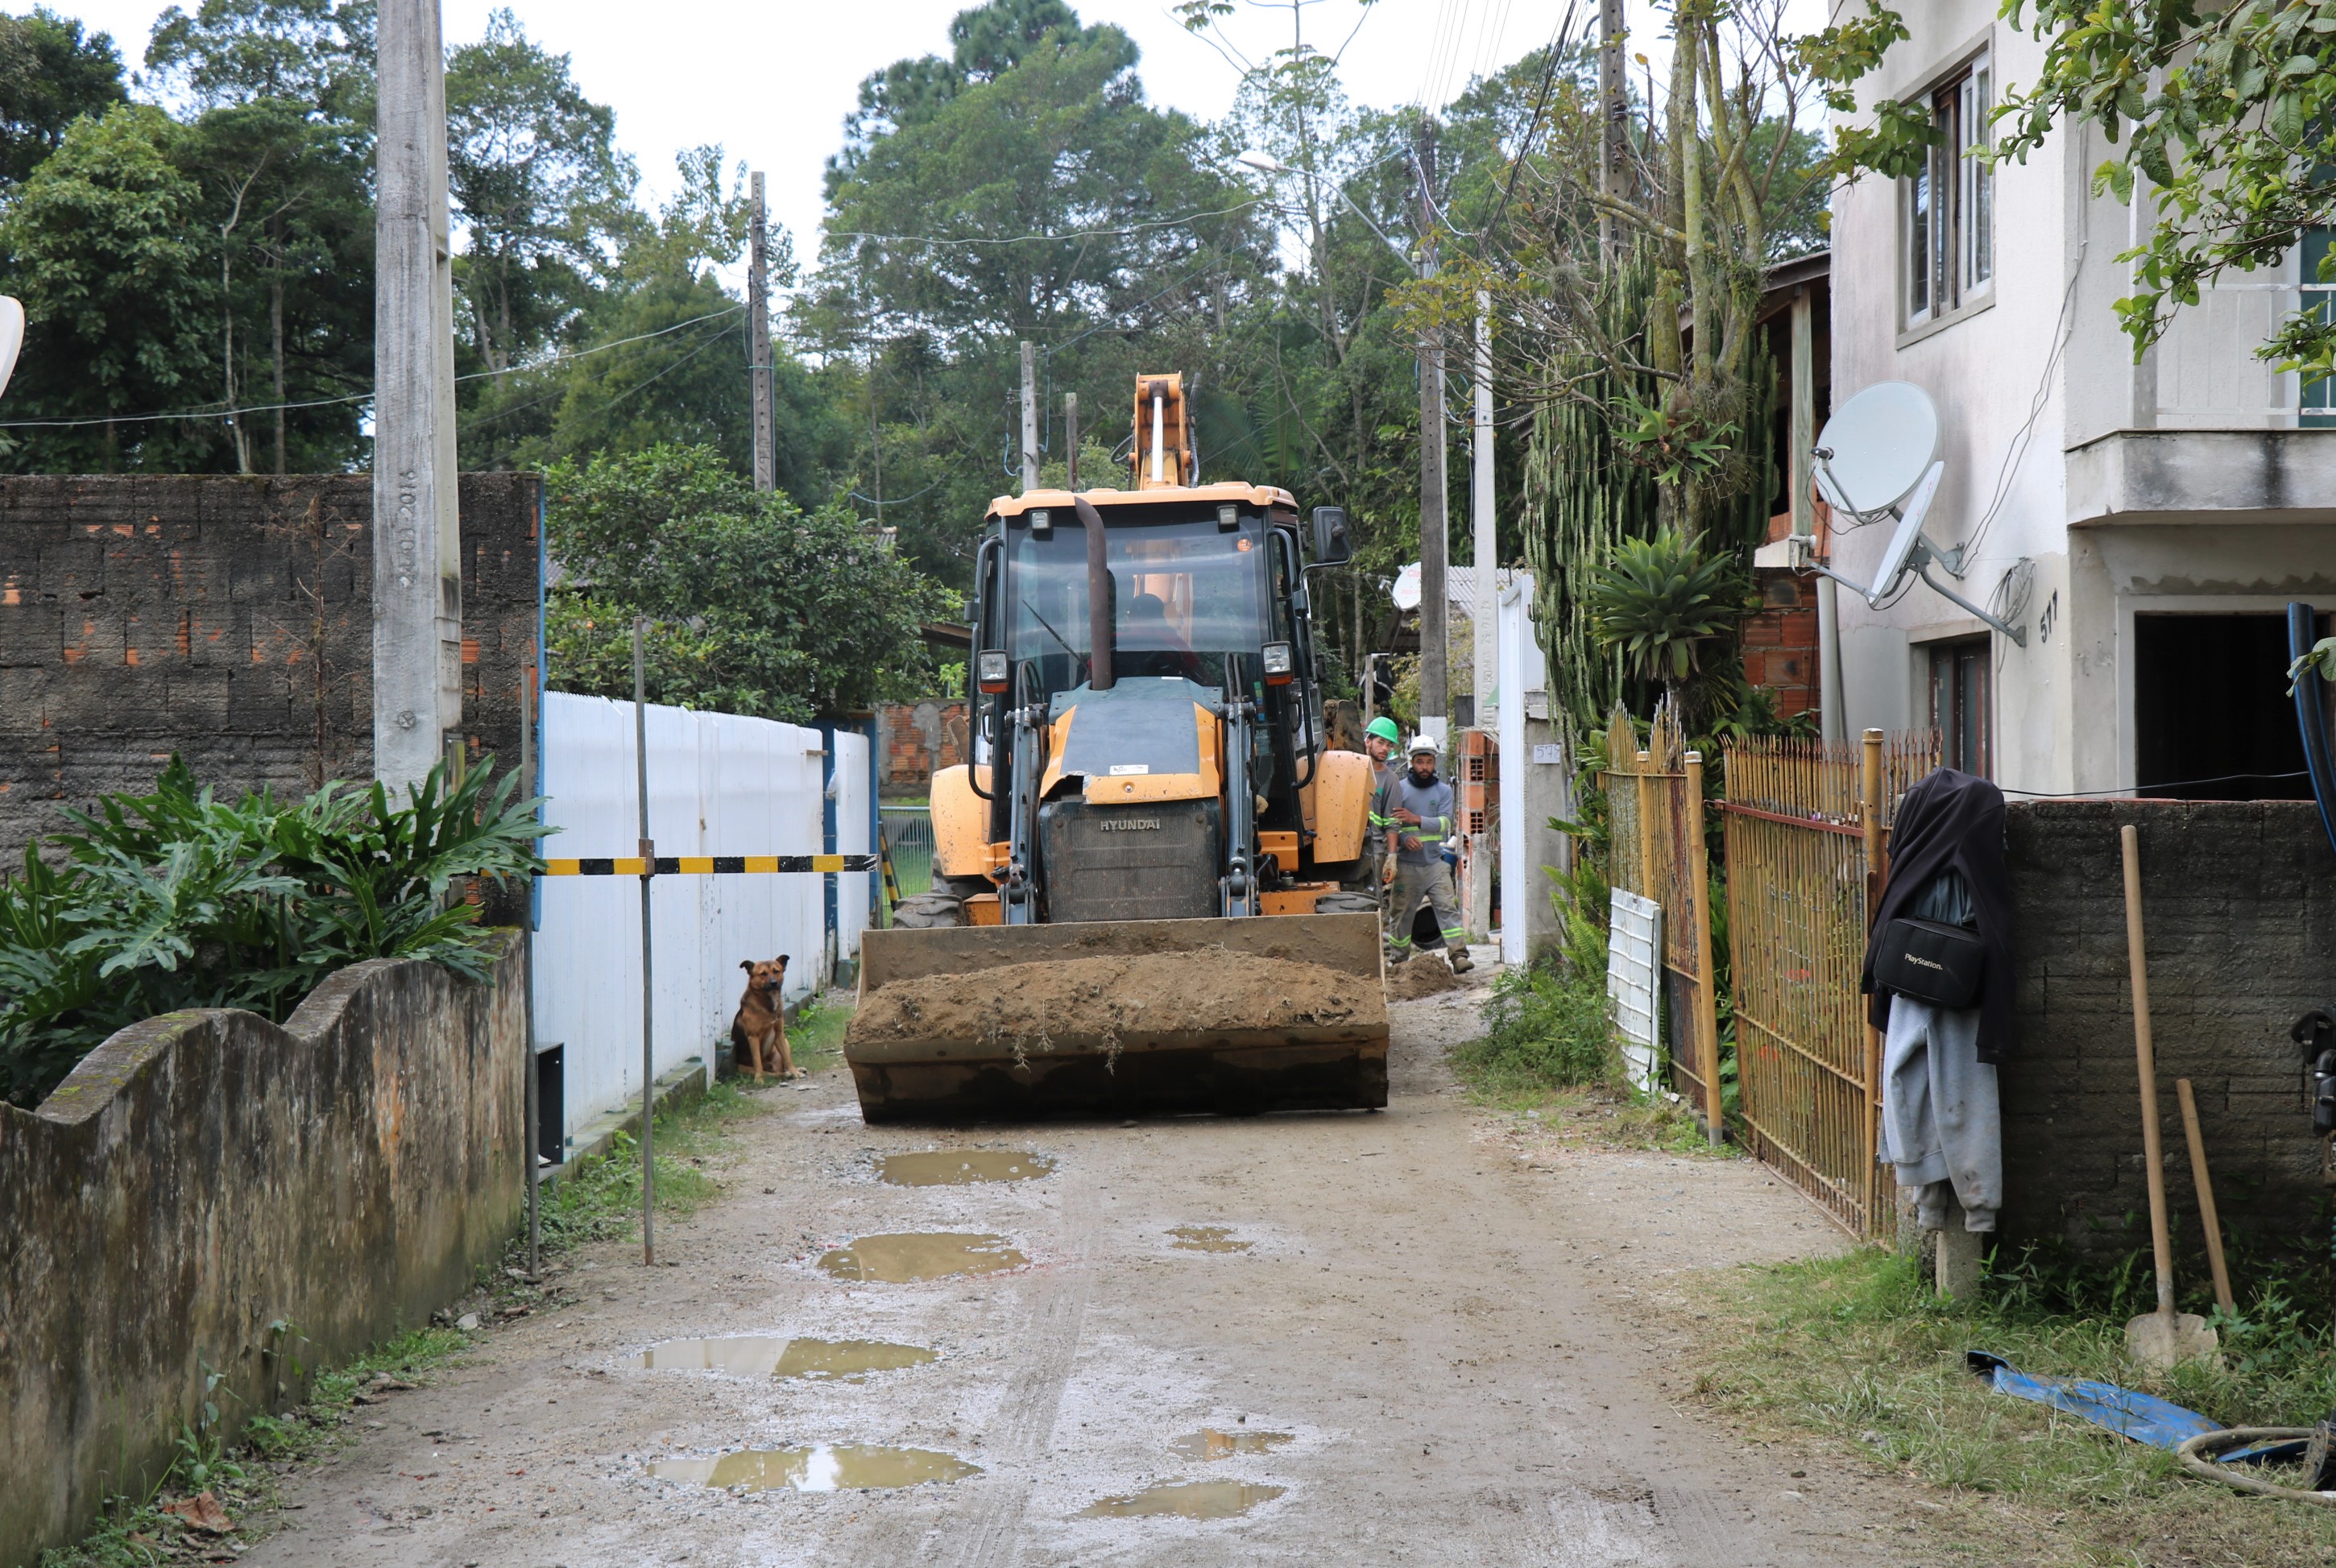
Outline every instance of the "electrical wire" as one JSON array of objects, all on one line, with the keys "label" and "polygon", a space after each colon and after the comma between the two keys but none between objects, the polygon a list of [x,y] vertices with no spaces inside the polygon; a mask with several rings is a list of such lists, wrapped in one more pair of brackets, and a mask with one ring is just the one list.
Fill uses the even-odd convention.
[{"label": "electrical wire", "polygon": [[[366,401],[375,395],[371,390],[336,397],[280,404],[48,421],[34,420],[0,421],[0,429],[63,429],[122,424],[190,420],[226,419],[251,414],[338,405]],[[740,304],[664,327],[579,350],[560,352],[539,360],[494,370],[470,373],[455,377],[457,384],[537,371],[561,363],[579,359],[743,312],[747,307]]]},{"label": "electrical wire", "polygon": [[2159,782],[2103,790],[2068,792],[2039,792],[1999,785],[2003,794],[2028,799],[2069,799],[2127,798],[2137,796],[2141,791],[2185,788],[2195,785],[2249,780],[2270,782],[2308,777],[2307,773],[2300,771],[2284,773],[2238,773],[2197,779]]},{"label": "electrical wire", "polygon": [[1990,501],[1962,546],[1964,561],[1971,560],[2009,494],[2010,482],[2032,439],[2033,431],[2050,395],[2051,378],[2065,352],[2069,335],[2068,329],[2073,297],[2089,240],[2081,240],[2077,258],[2072,265],[2056,323],[2053,345],[2039,377],[2027,418],[2008,443]]}]

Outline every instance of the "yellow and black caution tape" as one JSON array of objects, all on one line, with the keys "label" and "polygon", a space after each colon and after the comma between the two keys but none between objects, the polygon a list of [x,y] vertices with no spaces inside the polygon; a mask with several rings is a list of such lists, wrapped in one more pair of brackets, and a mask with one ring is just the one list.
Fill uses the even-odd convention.
[{"label": "yellow and black caution tape", "polygon": [[785,873],[829,873],[878,870],[880,858],[874,854],[844,854],[716,856],[657,856],[653,862],[638,857],[549,859],[545,863],[544,876],[614,876]]}]

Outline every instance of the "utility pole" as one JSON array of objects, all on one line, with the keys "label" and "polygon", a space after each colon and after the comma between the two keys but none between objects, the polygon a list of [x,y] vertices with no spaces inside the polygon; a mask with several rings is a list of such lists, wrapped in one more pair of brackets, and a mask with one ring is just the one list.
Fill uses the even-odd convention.
[{"label": "utility pole", "polygon": [[[1421,446],[1420,545],[1421,728],[1424,733],[1443,739],[1448,726],[1446,541],[1446,442],[1441,336],[1431,326],[1423,332],[1418,349]],[[1418,272],[1423,280],[1436,276],[1434,238],[1436,218],[1431,183],[1436,163],[1436,126],[1433,116],[1422,114],[1416,146],[1419,242]]]},{"label": "utility pole", "polygon": [[374,772],[394,798],[461,747],[462,583],[443,38],[438,0],[381,0],[377,25],[376,350],[374,472],[373,696]]},{"label": "utility pole", "polygon": [[[1614,201],[1621,199],[1627,146],[1629,106],[1623,50],[1626,34],[1622,0],[1600,0],[1599,83],[1601,115],[1601,151],[1599,184],[1601,194]],[[1601,258],[1610,268],[1617,260],[1616,229],[1612,214],[1601,211],[1599,219]]]},{"label": "utility pole", "polygon": [[1027,340],[1020,343],[1020,423],[1022,488],[1025,494],[1039,485],[1035,346]]},{"label": "utility pole", "polygon": [[753,463],[754,489],[768,492],[775,489],[774,419],[773,402],[773,366],[769,318],[764,174],[755,170],[751,176],[752,220],[748,311],[752,415],[754,423]]},{"label": "utility pole", "polygon": [[1078,400],[1076,393],[1067,393],[1064,395],[1066,464],[1066,489],[1075,492],[1078,490],[1079,433]]},{"label": "utility pole", "polygon": [[[1805,561],[1815,552],[1812,449],[1815,439],[1813,296],[1805,285],[1792,300],[1790,317],[1790,510],[1792,532],[1800,542],[1800,560]],[[1843,704],[1837,589],[1833,579],[1819,576],[1815,582],[1819,641],[1818,658],[1819,710],[1822,738],[1828,743],[1846,745],[1846,727]]]},{"label": "utility pole", "polygon": [[1488,708],[1497,684],[1497,553],[1492,379],[1492,329],[1489,291],[1479,290],[1473,375],[1472,473],[1471,492],[1474,562],[1473,665],[1475,727],[1489,729],[1494,726]]}]

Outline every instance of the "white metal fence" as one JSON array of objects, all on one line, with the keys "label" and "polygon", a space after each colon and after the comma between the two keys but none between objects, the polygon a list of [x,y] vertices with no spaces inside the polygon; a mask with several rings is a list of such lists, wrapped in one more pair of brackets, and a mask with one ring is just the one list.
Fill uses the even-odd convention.
[{"label": "white metal fence", "polygon": [[[822,731],[765,720],[651,706],[647,711],[650,831],[659,855],[806,854],[822,852],[823,765]],[[653,885],[656,1069],[660,1077],[693,1057],[715,1062],[744,983],[740,961],[790,955],[788,998],[808,995],[825,976],[825,876],[785,873],[657,877]],[[565,1134],[641,1093],[638,881],[626,877],[544,878],[534,972],[535,1031],[539,1046],[562,1045]],[[561,857],[632,856],[638,839],[633,710],[628,703],[554,693],[544,696],[542,756],[547,824],[562,829],[544,848]],[[838,733],[833,769],[837,853],[871,852],[868,739]],[[837,874],[836,961],[852,959],[868,920],[871,872]]]}]

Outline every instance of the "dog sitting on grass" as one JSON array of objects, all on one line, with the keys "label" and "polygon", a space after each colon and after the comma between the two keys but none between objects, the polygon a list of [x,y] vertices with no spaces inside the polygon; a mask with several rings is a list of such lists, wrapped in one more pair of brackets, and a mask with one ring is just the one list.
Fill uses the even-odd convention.
[{"label": "dog sitting on grass", "polygon": [[797,1076],[785,1031],[782,994],[789,957],[784,954],[770,961],[742,960],[740,966],[749,976],[731,1030],[735,1063],[739,1071],[751,1070],[757,1083],[764,1080],[766,1071],[774,1071],[784,1080]]}]

